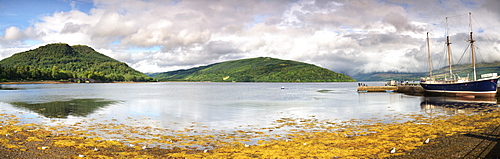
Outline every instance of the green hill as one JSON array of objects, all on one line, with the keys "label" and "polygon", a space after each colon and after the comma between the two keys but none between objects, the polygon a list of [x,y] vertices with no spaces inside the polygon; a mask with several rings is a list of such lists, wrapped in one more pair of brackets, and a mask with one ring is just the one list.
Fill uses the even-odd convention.
[{"label": "green hill", "polygon": [[415,73],[397,72],[373,72],[375,73],[361,74],[357,74],[352,77],[358,81],[388,81],[393,80],[400,81],[404,80],[405,81],[418,81],[422,78],[420,77],[428,76],[428,72],[427,74],[423,73]]},{"label": "green hill", "polygon": [[68,44],[60,43],[55,43],[42,46],[36,49],[14,54],[10,57],[4,59],[0,61],[0,80],[66,80],[69,78],[88,78],[100,81],[147,81],[153,79],[146,75],[129,67],[128,65],[124,63],[97,52],[90,47],[83,45],[68,46]]},{"label": "green hill", "polygon": [[300,62],[264,57],[255,58],[238,60],[223,62],[200,67],[193,68],[185,70],[180,70],[161,73],[151,74],[150,76],[162,81],[202,81],[225,82],[351,82],[356,80],[344,74],[338,73],[310,64]]},{"label": "green hill", "polygon": [[[396,80],[415,81],[419,81],[423,77],[429,77],[429,72],[408,73],[406,72],[374,72],[376,73],[360,74],[355,75],[352,77],[359,81],[383,81]],[[477,78],[480,78],[480,74],[491,73],[500,73],[500,62],[495,62],[493,63],[480,63],[476,65]],[[453,65],[453,73],[458,75],[462,77],[468,77],[472,80],[473,72],[470,64],[461,64],[459,65]],[[435,70],[433,70],[433,76],[438,79],[447,76],[449,77],[449,70],[448,66]]]}]

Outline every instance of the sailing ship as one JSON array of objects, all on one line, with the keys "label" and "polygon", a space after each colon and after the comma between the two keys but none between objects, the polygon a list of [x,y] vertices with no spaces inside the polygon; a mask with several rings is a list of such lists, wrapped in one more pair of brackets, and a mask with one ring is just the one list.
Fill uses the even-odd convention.
[{"label": "sailing ship", "polygon": [[[448,54],[449,69],[451,78],[447,78],[440,80],[434,80],[432,73],[432,64],[430,56],[430,50],[429,33],[427,33],[427,37],[428,57],[430,69],[430,77],[422,79],[420,85],[427,91],[425,92],[438,95],[451,96],[480,97],[495,97],[497,90],[497,84],[499,77],[496,73],[490,73],[481,75],[481,79],[476,79],[476,71],[475,52],[472,28],[472,24],[470,24],[470,36],[468,41],[470,45],[471,51],[473,74],[473,79],[469,79],[468,77],[462,77],[453,74],[452,68],[451,53],[449,35],[446,36],[446,42]],[[471,23],[472,16],[469,12],[469,22]],[[448,24],[446,24],[446,30],[448,30]],[[448,21],[448,18],[445,20]]]}]

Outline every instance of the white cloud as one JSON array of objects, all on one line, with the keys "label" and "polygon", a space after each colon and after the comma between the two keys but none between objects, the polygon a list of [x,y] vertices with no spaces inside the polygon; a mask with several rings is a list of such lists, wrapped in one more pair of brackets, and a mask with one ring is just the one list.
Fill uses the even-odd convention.
[{"label": "white cloud", "polygon": [[5,37],[5,40],[13,41],[20,40],[24,39],[26,36],[19,28],[13,26],[8,28],[7,28],[5,32],[4,39]]},{"label": "white cloud", "polygon": [[[266,56],[312,63],[339,72],[354,74],[359,72],[386,71],[396,70],[403,71],[426,71],[426,64],[425,32],[432,31],[433,48],[436,55],[441,50],[438,42],[443,35],[436,27],[446,16],[461,17],[471,11],[476,14],[475,19],[494,41],[486,46],[499,46],[499,30],[499,13],[494,0],[488,0],[476,2],[450,1],[445,3],[437,0],[423,1],[389,0],[385,1],[365,0],[352,1],[344,0],[313,0],[239,1],[235,0],[225,1],[214,0],[210,1],[178,0],[166,1],[114,0],[110,1],[94,0],[94,7],[87,14],[76,9],[66,12],[56,12],[45,15],[24,30],[14,26],[6,29],[0,41],[0,58],[5,58],[19,48],[31,48],[35,46],[26,45],[25,40],[37,40],[44,44],[58,42],[89,45],[100,52],[124,62],[141,71],[148,72],[156,72],[182,69],[224,61],[261,56]],[[459,43],[462,34],[453,34],[453,38]],[[490,59],[499,60],[497,54],[492,54]],[[485,35],[480,35],[479,39],[488,39]],[[461,55],[457,53],[454,57],[458,59]],[[487,52],[495,49],[484,49]]]}]

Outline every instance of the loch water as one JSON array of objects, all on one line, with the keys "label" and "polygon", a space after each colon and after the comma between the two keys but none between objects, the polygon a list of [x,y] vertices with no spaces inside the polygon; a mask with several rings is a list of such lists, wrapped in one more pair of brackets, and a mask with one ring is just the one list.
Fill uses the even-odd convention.
[{"label": "loch water", "polygon": [[[147,126],[168,129],[179,130],[195,126],[216,130],[229,130],[258,127],[267,127],[277,120],[285,118],[302,119],[315,119],[341,122],[353,119],[363,120],[368,119],[375,119],[379,122],[394,122],[395,118],[403,114],[450,115],[462,112],[471,102],[475,106],[483,107],[489,109],[497,109],[497,99],[464,99],[440,97],[428,97],[389,92],[369,93],[360,93],[356,91],[358,84],[354,82],[340,83],[221,83],[199,82],[159,82],[157,83],[104,83],[82,84],[35,84],[1,85],[0,94],[0,113],[7,114],[15,114],[22,123],[63,124],[69,125],[89,119],[96,123],[105,123],[109,122],[137,126]],[[384,85],[384,82],[364,82],[368,85]],[[405,119],[398,119],[401,123]]]}]

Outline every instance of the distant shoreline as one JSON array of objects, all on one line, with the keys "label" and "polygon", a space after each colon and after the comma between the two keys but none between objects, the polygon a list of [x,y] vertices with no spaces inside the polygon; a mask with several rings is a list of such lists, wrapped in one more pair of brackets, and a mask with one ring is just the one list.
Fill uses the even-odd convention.
[{"label": "distant shoreline", "polygon": [[[78,82],[64,81],[18,81],[14,82],[0,82],[0,84],[75,84]],[[98,83],[145,83],[143,82],[95,82]],[[86,82],[82,82],[83,85]]]},{"label": "distant shoreline", "polygon": [[[175,82],[185,82],[190,83],[188,82],[199,83],[350,83],[348,82],[222,82],[202,81],[159,81],[145,82],[141,82],[121,81],[115,81],[113,82],[92,82],[95,83],[156,83]],[[5,84],[78,84],[77,82],[67,81],[13,81],[11,82],[0,82],[0,85]],[[85,84],[85,82],[82,82],[82,84]]]},{"label": "distant shoreline", "polygon": [[0,82],[0,84],[66,84],[73,83],[75,82],[63,81],[17,81],[15,82]]}]

